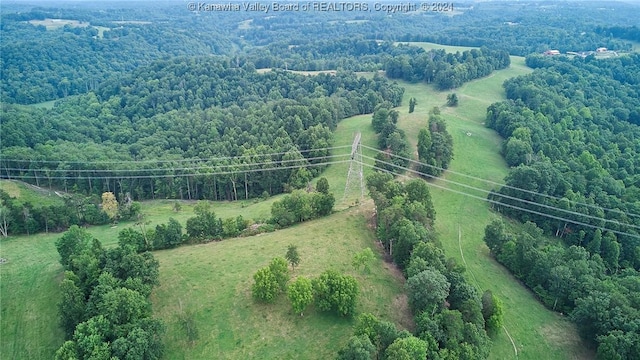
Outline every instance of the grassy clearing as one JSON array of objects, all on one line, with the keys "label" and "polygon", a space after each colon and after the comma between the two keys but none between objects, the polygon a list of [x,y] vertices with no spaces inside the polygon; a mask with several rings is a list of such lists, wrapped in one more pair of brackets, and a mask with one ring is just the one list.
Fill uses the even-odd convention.
[{"label": "grassy clearing", "polygon": [[56,101],[59,101],[57,100],[49,100],[51,101],[46,101],[44,102],[27,105],[26,106],[34,108],[51,109],[54,107]]},{"label": "grassy clearing", "polygon": [[[283,256],[289,243],[297,244],[303,261],[295,274],[313,276],[329,268],[346,271],[358,277],[363,291],[357,311],[368,311],[410,327],[410,321],[406,316],[406,303],[401,295],[401,285],[379,258],[370,275],[354,272],[350,265],[351,255],[365,247],[375,247],[374,236],[367,226],[371,204],[349,209],[361,196],[357,187],[343,199],[346,177],[349,167],[346,163],[331,166],[324,172],[336,197],[336,208],[343,211],[326,218],[256,237],[231,239],[220,242],[156,252],[161,264],[161,285],[153,294],[155,313],[167,322],[167,359],[209,358],[332,358],[350,335],[352,321],[321,315],[310,309],[303,318],[293,314],[284,298],[272,305],[255,304],[250,297],[251,276],[274,256]],[[505,324],[518,349],[518,358],[546,358],[559,359],[591,357],[577,337],[574,326],[564,318],[547,310],[502,267],[491,259],[482,238],[485,225],[497,215],[490,212],[487,203],[437,189],[431,189],[438,216],[436,226],[447,255],[466,261],[469,279],[481,289],[490,289],[502,299],[505,307]],[[42,234],[29,237],[14,237],[0,240],[0,256],[9,260],[0,267],[0,353],[13,359],[51,358],[64,339],[57,324],[56,305],[59,298],[58,285],[62,271],[54,243],[61,234]],[[461,104],[456,108],[444,108],[447,93],[438,92],[423,84],[404,84],[406,100],[415,96],[419,102],[414,113],[408,115],[408,106],[401,106],[400,125],[415,145],[418,129],[426,125],[428,110],[435,106],[441,107],[454,140],[456,157],[451,165],[451,170],[500,182],[508,170],[499,154],[501,139],[483,125],[486,106],[504,97],[501,85],[505,78],[528,72],[522,58],[512,58],[512,67],[466,85],[456,90]],[[195,202],[181,201],[181,212],[173,211],[174,200],[156,200],[142,203],[150,227],[174,217],[183,223],[192,215]],[[214,202],[212,206],[217,215],[224,218],[240,215],[250,219],[263,219],[269,216],[271,204],[277,196],[263,202]],[[350,145],[356,132],[362,132],[362,143],[375,147],[376,139],[370,125],[371,115],[362,115],[343,120],[337,127],[335,146]],[[190,344],[178,324],[179,309],[192,311],[199,333],[199,339]],[[93,227],[88,230],[108,247],[116,244],[118,232],[133,223],[122,223],[117,226]],[[513,346],[503,331],[494,341],[491,357],[495,359],[514,358]],[[485,184],[448,173],[446,179],[461,181],[483,188],[491,188]],[[12,184],[9,190],[25,196],[19,185]],[[448,186],[442,179],[433,184]],[[351,152],[349,148],[335,151]]]},{"label": "grassy clearing", "polygon": [[[544,308],[525,287],[520,284],[509,272],[491,258],[483,242],[484,228],[496,215],[490,211],[488,203],[437,188],[438,186],[465,192],[484,198],[488,194],[478,191],[474,191],[447,183],[444,179],[463,183],[489,191],[494,187],[487,183],[447,172],[443,179],[433,181],[432,196],[437,213],[436,228],[447,255],[466,263],[468,279],[482,290],[489,289],[503,300],[505,312],[505,327],[515,343],[519,359],[538,359],[542,356],[552,359],[587,358],[592,357],[578,337],[575,327],[565,318]],[[411,142],[415,145],[417,132],[427,123],[428,111],[435,106],[440,107],[454,141],[454,157],[449,170],[501,183],[507,172],[507,166],[499,154],[502,139],[484,126],[487,105],[505,98],[501,85],[505,79],[530,72],[524,65],[524,58],[512,56],[512,66],[508,69],[498,71],[488,77],[471,82],[455,90],[460,100],[458,108],[445,107],[447,92],[435,92],[431,87],[419,84],[406,84],[405,100],[415,96],[418,102],[415,113],[409,114],[407,108],[400,109],[401,115],[399,126],[405,130]],[[505,332],[501,332],[494,340],[491,357],[495,359],[515,358],[514,347]]]},{"label": "grassy clearing", "polygon": [[[0,265],[0,354],[12,359],[51,359],[58,347],[62,344],[64,335],[58,325],[57,306],[60,297],[58,285],[61,279],[62,269],[54,243],[63,234],[51,233],[32,236],[15,236],[0,240],[0,257],[7,259],[6,263]],[[173,211],[173,201],[160,200],[142,203],[150,227],[166,222],[169,217],[175,217],[184,224],[187,218],[193,216],[193,206],[195,202],[182,202],[182,210],[177,213]],[[213,208],[220,217],[236,216],[241,213],[248,218],[264,217],[269,214],[271,199],[266,202],[255,204],[246,204],[214,203]],[[109,225],[92,227],[87,229],[94,237],[100,239],[104,246],[114,246],[117,242],[117,233],[126,227],[136,226],[132,221],[114,226]],[[49,197],[33,190],[18,182],[2,181],[0,184],[13,196],[18,196],[40,205],[48,201]]]},{"label": "grassy clearing", "polygon": [[454,46],[437,44],[428,42],[398,42],[395,44],[400,44],[411,45],[415,46],[420,47],[427,51],[434,49],[443,49],[447,52],[451,52],[454,53],[458,51],[462,52],[467,50],[476,49],[478,48],[476,47]]},{"label": "grassy clearing", "polygon": [[[232,239],[214,243],[180,248],[155,253],[161,264],[161,285],[153,294],[155,313],[169,325],[166,339],[168,359],[257,359],[292,358],[321,359],[332,358],[349,337],[353,320],[320,314],[310,307],[303,318],[293,313],[285,297],[270,305],[258,304],[251,297],[252,275],[260,268],[267,265],[271,258],[284,255],[288,244],[296,244],[303,260],[293,275],[315,276],[330,268],[349,273],[357,277],[362,289],[357,312],[372,312],[383,318],[407,324],[406,305],[401,294],[402,286],[383,265],[382,260],[377,259],[369,275],[354,271],[350,264],[353,253],[367,247],[375,247],[373,234],[367,227],[364,209],[372,208],[370,204],[269,234],[248,238]],[[190,309],[198,327],[199,339],[190,344],[179,325],[177,316],[183,309]]]},{"label": "grassy clearing", "polygon": [[[9,260],[0,267],[0,304],[2,311],[0,345],[0,354],[10,354],[15,359],[51,358],[64,339],[58,324],[56,310],[59,299],[58,285],[62,271],[54,244],[61,234],[40,234],[35,236],[23,236],[0,239],[0,256]],[[203,258],[220,259],[212,263],[231,261],[238,267],[246,266],[242,274],[229,274],[226,266],[220,283],[230,287],[238,281],[246,285],[255,271],[273,256],[284,255],[283,249],[290,243],[296,243],[304,259],[299,274],[316,274],[330,267],[350,270],[350,257],[365,246],[373,246],[373,236],[366,226],[363,214],[356,208],[329,218],[301,225],[294,228],[253,238],[237,239],[202,246],[188,247],[157,253],[162,262],[161,273],[163,287],[156,293],[164,295],[163,291],[186,293],[174,279],[189,271],[189,266],[202,267],[196,259],[187,261],[182,255],[209,249],[216,253],[203,252]],[[213,329],[206,326],[236,327],[250,320],[264,326],[254,332],[234,332],[235,341],[247,342],[241,352],[229,352],[228,358],[245,357],[263,358],[260,354],[269,354],[273,357],[290,358],[296,354],[305,353],[309,344],[318,344],[313,352],[317,358],[332,357],[337,349],[348,337],[351,327],[351,321],[322,316],[310,312],[303,320],[291,314],[285,299],[274,306],[272,317],[280,323],[266,322],[262,315],[268,310],[250,306],[237,313],[224,313],[232,318],[225,320],[221,313],[214,318],[206,319],[204,314],[199,314],[200,337],[208,339]],[[184,309],[192,309],[197,315],[201,305],[192,305],[201,300],[205,304],[218,303],[228,295],[209,299],[206,291],[197,297],[155,295],[154,303],[166,298],[166,302],[157,305],[156,310],[170,325],[167,336],[170,358],[212,358],[217,352],[236,345],[223,341],[223,348],[216,348],[217,338],[199,342],[192,347],[186,346],[188,356],[179,352],[183,345],[180,330],[176,326],[176,313],[171,313],[182,300]],[[373,283],[363,282],[365,297],[359,308],[376,313],[385,318],[406,324],[411,324],[403,315],[403,301],[395,296],[401,291],[401,285],[388,274],[379,261],[371,275]],[[155,200],[142,202],[142,210],[150,227],[166,222],[171,216],[184,224],[188,218],[193,216],[195,201]],[[265,201],[211,202],[213,211],[221,218],[241,216],[254,220],[267,219],[270,215],[271,204],[280,197],[275,196]],[[371,115],[362,115],[343,120],[337,127],[335,146],[351,145],[356,132],[361,131],[363,144],[375,146],[376,139],[370,125]],[[330,166],[323,174],[329,180],[330,190],[336,195],[336,209],[345,209],[360,201],[360,190],[356,188],[344,197],[345,182],[349,163]],[[100,226],[88,228],[89,232],[106,246],[116,245],[118,232],[126,227],[137,227],[132,221],[114,226]],[[2,180],[0,186],[11,194],[41,205],[45,198],[22,183]],[[298,340],[282,345],[291,352],[278,354],[275,349],[256,344],[255,333],[271,338],[282,337],[271,328],[279,324],[283,326],[276,331]],[[227,298],[227,308],[231,309],[236,296],[232,295]],[[179,212],[173,211],[176,201],[182,206]],[[335,150],[339,153],[350,153],[350,148]],[[250,349],[256,345],[256,355],[250,355]],[[214,311],[208,310],[208,314],[218,314],[217,305]],[[238,324],[236,316],[244,316]],[[298,338],[298,333],[310,335]],[[224,339],[226,332],[217,335]],[[176,285],[178,289],[166,290]],[[355,217],[357,222],[348,222]],[[314,259],[307,259],[313,253]],[[253,259],[246,256],[258,256]]]},{"label": "grassy clearing", "polygon": [[43,20],[31,20],[27,22],[35,26],[44,26],[48,30],[54,30],[63,27],[67,25],[71,27],[85,27],[89,26],[89,23],[76,20],[66,19],[55,19],[47,18]]},{"label": "grassy clearing", "polygon": [[57,195],[54,191],[43,188],[40,188],[23,182],[10,180],[0,180],[0,189],[8,193],[12,197],[16,198],[21,203],[29,202],[36,207],[55,205],[61,205],[64,203],[61,197]]}]

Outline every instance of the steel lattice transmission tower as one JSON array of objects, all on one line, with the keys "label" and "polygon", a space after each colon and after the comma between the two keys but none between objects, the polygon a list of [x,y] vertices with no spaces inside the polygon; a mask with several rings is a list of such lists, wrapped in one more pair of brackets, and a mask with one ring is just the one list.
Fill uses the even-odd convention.
[{"label": "steel lattice transmission tower", "polygon": [[343,201],[349,192],[356,186],[355,182],[359,181],[360,191],[360,199],[364,197],[364,186],[363,163],[361,147],[360,141],[361,139],[361,134],[359,131],[355,136],[354,141],[352,145],[351,156],[343,198]]}]

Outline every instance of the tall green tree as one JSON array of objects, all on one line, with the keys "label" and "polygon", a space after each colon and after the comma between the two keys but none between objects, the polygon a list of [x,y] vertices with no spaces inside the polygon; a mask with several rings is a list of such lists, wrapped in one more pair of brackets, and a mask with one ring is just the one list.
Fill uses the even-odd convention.
[{"label": "tall green tree", "polygon": [[281,291],[286,290],[286,285],[289,280],[290,276],[288,268],[288,265],[286,260],[280,257],[275,257],[277,258],[273,258],[269,265],[271,272],[275,278]]},{"label": "tall green tree", "polygon": [[300,262],[300,257],[296,246],[292,244],[290,244],[287,249],[286,258],[289,263],[292,267],[292,270],[295,270],[295,268]]},{"label": "tall green tree", "polygon": [[447,95],[447,106],[452,107],[453,107],[457,106],[459,101],[458,97],[456,93],[451,93]]},{"label": "tall green tree", "polygon": [[79,226],[74,225],[57,240],[55,244],[61,258],[60,263],[66,268],[70,267],[71,259],[74,255],[78,255],[83,251],[88,248],[89,244],[93,237],[85,230],[78,227]]},{"label": "tall green tree", "polygon": [[329,194],[329,185],[328,181],[325,177],[321,177],[318,181],[316,185],[316,191],[323,194]]},{"label": "tall green tree", "polygon": [[266,302],[270,302],[274,301],[276,297],[281,291],[280,287],[276,278],[268,266],[257,271],[253,276],[254,282],[252,286],[252,291],[253,297],[259,300]]},{"label": "tall green tree", "polygon": [[403,360],[426,359],[427,355],[428,344],[425,341],[413,336],[396,339],[385,351],[386,359]]},{"label": "tall green tree", "polygon": [[489,334],[496,335],[503,323],[503,310],[501,301],[496,297],[492,293],[490,290],[486,290],[482,297],[482,315],[485,321],[486,330]]},{"label": "tall green tree", "polygon": [[67,271],[60,285],[60,289],[62,297],[58,304],[62,327],[64,330],[69,339],[74,332],[76,325],[85,320],[85,308],[86,310],[85,296],[81,288],[78,287],[74,281],[75,275],[71,272]]},{"label": "tall green tree", "polygon": [[371,360],[376,358],[377,351],[375,346],[373,345],[368,337],[364,335],[358,336],[352,336],[347,343],[343,348],[339,350],[337,358],[339,360]]},{"label": "tall green tree", "polygon": [[302,317],[304,311],[307,307],[307,306],[313,302],[313,287],[310,279],[300,276],[296,278],[296,280],[289,285],[287,291],[287,295],[292,305],[292,307],[295,313],[299,313]]},{"label": "tall green tree", "polygon": [[408,293],[409,303],[416,313],[424,311],[433,313],[444,306],[444,302],[449,293],[450,284],[447,280],[445,276],[435,269],[427,269],[415,275],[408,279],[405,285]]},{"label": "tall green tree", "polygon": [[411,97],[409,101],[409,113],[413,113],[417,104],[417,100],[413,97]]},{"label": "tall green tree", "polygon": [[331,311],[343,316],[350,316],[354,314],[359,291],[356,279],[350,276],[341,274],[333,270],[327,270],[318,277],[312,280],[315,301],[319,310],[327,312]]}]

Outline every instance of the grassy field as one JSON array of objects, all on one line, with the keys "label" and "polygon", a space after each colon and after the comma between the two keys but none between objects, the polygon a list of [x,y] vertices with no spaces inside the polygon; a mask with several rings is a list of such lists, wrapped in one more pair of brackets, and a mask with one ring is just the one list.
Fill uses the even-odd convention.
[{"label": "grassy field", "polygon": [[[520,284],[507,270],[493,260],[483,242],[484,228],[496,215],[490,211],[488,203],[438,188],[435,186],[461,191],[485,198],[486,193],[457,186],[445,181],[450,180],[487,190],[494,188],[491,184],[447,172],[443,178],[432,182],[432,196],[437,214],[436,227],[447,256],[465,263],[469,280],[483,290],[489,289],[503,301],[505,312],[505,329],[495,339],[490,358],[499,359],[515,358],[526,359],[538,359],[542,356],[549,359],[580,359],[594,357],[580,340],[573,325],[565,318],[544,308],[525,287]],[[410,97],[415,97],[418,102],[415,113],[408,114],[408,108],[402,108],[399,126],[405,130],[411,142],[415,145],[417,132],[427,124],[428,110],[436,106],[440,107],[454,141],[454,159],[450,165],[452,171],[500,183],[507,173],[507,166],[499,153],[502,141],[495,132],[486,128],[484,122],[487,105],[505,98],[501,85],[505,79],[529,72],[522,57],[512,57],[511,68],[496,72],[488,77],[468,83],[455,90],[459,98],[459,106],[454,108],[445,107],[447,92],[435,92],[430,86],[419,84],[405,84],[405,105]]]},{"label": "grassy field", "polygon": [[[351,321],[318,314],[311,308],[302,319],[291,312],[284,298],[272,305],[255,304],[250,297],[251,275],[275,256],[283,256],[289,243],[297,244],[303,260],[295,275],[313,276],[329,268],[346,271],[358,277],[363,289],[358,311],[370,311],[411,328],[396,273],[378,259],[371,274],[365,275],[352,270],[350,264],[351,254],[365,247],[375,247],[374,237],[367,224],[371,209],[370,200],[359,207],[351,207],[361,200],[359,186],[343,196],[349,164],[332,165],[324,172],[337,199],[336,208],[341,211],[329,217],[268,234],[170,250],[155,253],[161,264],[161,286],[153,293],[154,311],[169,325],[166,336],[167,358],[171,359],[226,358],[332,358],[351,332]],[[502,267],[491,259],[482,238],[485,225],[497,215],[490,212],[486,202],[434,188],[432,194],[437,213],[436,228],[447,254],[467,263],[469,279],[481,289],[490,289],[503,300],[505,311],[505,327],[513,340],[518,355],[505,331],[494,340],[491,357],[495,359],[537,359],[541,357],[556,359],[589,358],[592,354],[585,352],[569,320],[547,310]],[[56,307],[59,296],[57,285],[62,271],[54,243],[61,234],[43,234],[30,237],[14,237],[0,240],[0,257],[9,260],[0,266],[0,353],[4,357],[18,359],[49,359],[62,342],[62,333],[57,324]],[[406,91],[399,124],[415,145],[418,130],[426,125],[428,112],[434,105],[440,107],[454,140],[455,156],[450,168],[454,171],[500,182],[508,171],[499,153],[501,139],[483,125],[486,106],[504,97],[501,84],[507,78],[528,72],[521,58],[512,58],[512,67],[467,84],[456,90],[461,103],[455,108],[444,107],[447,93],[437,92],[425,84],[404,84]],[[183,223],[192,215],[195,202],[181,201],[182,211],[173,211],[174,200],[157,200],[142,203],[150,227],[174,217]],[[362,132],[362,143],[375,147],[375,136],[370,125],[370,114],[343,120],[338,127],[335,146],[350,145],[356,132]],[[241,215],[250,219],[268,218],[274,197],[264,202],[213,203],[213,210],[222,218]],[[199,339],[190,344],[178,324],[178,314],[187,310],[191,312],[198,327]],[[92,227],[88,230],[108,246],[115,244],[119,230],[133,223],[122,223],[117,226]],[[38,196],[20,185],[2,181],[0,186],[18,197]],[[464,182],[483,189],[491,189],[486,183],[447,172],[444,179]],[[418,103],[415,113],[407,114],[409,97],[417,97]],[[453,188],[441,179],[431,183]]]},{"label": "grassy field", "polygon": [[76,20],[66,19],[55,19],[47,18],[43,20],[33,20],[27,21],[31,24],[35,26],[44,26],[48,30],[55,30],[63,27],[67,25],[71,27],[85,27],[89,26],[89,23]]},{"label": "grassy field", "polygon": [[[52,19],[48,18],[43,20],[33,20],[27,21],[31,24],[35,26],[43,26],[49,31],[56,30],[63,27],[67,25],[73,28],[78,27],[86,27],[91,26],[89,22],[84,22],[76,20],[66,19]],[[103,38],[104,31],[109,31],[110,28],[102,26],[92,26],[98,30],[97,38]]]},{"label": "grassy field", "polygon": [[[285,297],[268,306],[254,302],[251,297],[252,275],[276,256],[284,256],[288,244],[296,244],[303,260],[293,275],[316,276],[326,269],[336,269],[356,276],[362,289],[357,312],[370,312],[399,323],[409,324],[406,315],[406,301],[402,295],[402,284],[377,260],[370,275],[354,271],[350,264],[353,253],[367,247],[375,247],[373,231],[368,231],[364,209],[370,209],[370,205],[353,208],[326,218],[256,237],[233,239],[215,243],[180,248],[156,253],[161,265],[161,286],[153,293],[154,313],[164,320],[169,330],[166,335],[167,359],[332,359],[351,334],[352,320],[321,314],[310,308],[303,317],[293,313]],[[199,339],[191,344],[179,325],[178,316],[185,308],[191,310],[198,329]]]},{"label": "grassy field", "polygon": [[8,193],[10,196],[18,199],[20,203],[29,202],[36,206],[61,205],[64,203],[61,197],[57,195],[54,191],[30,185],[19,181],[5,180],[0,180],[0,189]]},{"label": "grassy field", "polygon": [[[211,267],[223,275],[221,284],[232,287],[239,278],[245,286],[256,270],[272,257],[285,255],[281,250],[291,242],[298,245],[304,261],[296,274],[314,275],[328,268],[351,270],[349,264],[353,252],[361,250],[365,246],[374,246],[374,236],[366,225],[361,206],[316,222],[303,224],[291,229],[252,238],[244,238],[156,253],[161,262],[161,279],[163,284],[154,297],[158,314],[167,320],[169,327],[167,342],[171,356],[166,358],[219,358],[215,354],[234,344],[224,342],[224,348],[215,348],[217,341],[208,337],[221,313],[216,318],[206,318],[206,314],[200,314],[202,343],[198,342],[184,354],[178,355],[178,349],[182,346],[179,329],[175,327],[176,318],[170,312],[176,304],[190,305],[202,297],[183,297],[185,290],[172,280],[189,272],[192,266],[206,266],[210,260],[222,256],[213,263],[226,263],[224,268]],[[59,299],[58,283],[61,279],[62,270],[54,243],[62,234],[51,233],[32,236],[15,236],[0,240],[0,256],[8,261],[0,266],[0,353],[13,359],[50,359],[64,339],[59,327],[56,310]],[[303,320],[291,314],[285,301],[274,304],[274,318],[291,323],[283,323],[289,333],[299,331],[310,336],[297,339],[295,344],[281,344],[291,353],[278,355],[276,348],[258,346],[248,333],[236,330],[236,334],[248,335],[246,342],[257,346],[256,358],[263,358],[260,354],[271,354],[276,357],[294,357],[308,346],[305,342],[317,344],[314,352],[320,359],[335,352],[334,345],[346,341],[352,325],[350,321],[317,315],[312,310]],[[406,308],[401,298],[396,299],[402,288],[390,271],[384,269],[381,260],[377,260],[373,273],[367,276],[357,275],[362,281],[364,296],[359,308],[410,326],[410,321],[404,316]],[[141,203],[149,228],[166,221],[172,216],[183,223],[194,214],[195,201],[157,200]],[[280,197],[275,196],[265,201],[212,202],[212,208],[220,218],[241,216],[247,219],[258,220],[269,218],[271,204]],[[1,181],[0,187],[19,200],[41,205],[60,200],[57,196],[19,182]],[[330,167],[324,175],[329,179],[331,188],[336,194],[338,210],[349,208],[359,197],[359,190],[343,200],[345,180],[348,164]],[[371,117],[363,116],[342,121],[338,142],[349,144],[353,141],[351,131],[363,130],[363,141],[374,142],[373,134],[367,125]],[[118,232],[126,227],[137,227],[133,222],[122,222],[115,226],[107,225],[88,228],[89,232],[106,246],[116,245]],[[252,306],[242,309],[241,314],[252,320],[262,316],[267,308]],[[247,344],[240,353],[230,352],[228,358],[252,356],[244,353],[251,347]],[[186,261],[184,255],[195,252],[203,254],[200,258]],[[226,265],[244,268],[243,272],[230,274]],[[207,313],[219,313],[218,305],[223,298],[210,299],[217,304],[213,312],[210,307]],[[205,270],[198,282],[214,281]],[[237,296],[229,296],[226,308],[231,309]],[[230,317],[230,328],[239,326],[245,329],[244,322],[234,323]],[[175,202],[182,204],[179,212],[173,211]],[[269,329],[262,329],[259,334],[264,334]],[[279,334],[269,334],[272,339]]]},{"label": "grassy field", "polygon": [[474,47],[456,46],[444,45],[426,42],[399,42],[395,44],[409,44],[415,46],[421,47],[425,50],[439,49],[443,49],[447,52],[452,52],[454,53],[458,51],[462,52],[467,50],[474,49]]}]

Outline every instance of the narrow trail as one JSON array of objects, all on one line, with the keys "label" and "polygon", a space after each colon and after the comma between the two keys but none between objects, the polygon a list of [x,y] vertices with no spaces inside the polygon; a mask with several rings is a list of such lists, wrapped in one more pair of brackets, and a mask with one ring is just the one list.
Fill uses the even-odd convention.
[{"label": "narrow trail", "polygon": [[513,339],[510,335],[505,326],[503,325],[502,327],[508,337],[512,343],[516,358],[518,357],[518,353],[517,348]]},{"label": "narrow trail", "polygon": [[464,257],[463,251],[461,243],[461,229],[459,223],[458,225],[458,243],[461,256],[464,265],[467,270],[471,275],[478,288],[480,288],[480,285],[475,276],[468,266]]}]

